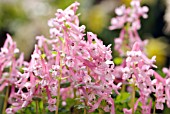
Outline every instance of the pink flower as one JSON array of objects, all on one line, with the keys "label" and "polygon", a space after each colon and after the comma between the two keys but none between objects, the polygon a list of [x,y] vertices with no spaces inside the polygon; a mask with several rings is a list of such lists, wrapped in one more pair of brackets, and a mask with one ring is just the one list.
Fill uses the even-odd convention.
[{"label": "pink flower", "polygon": [[117,14],[117,17],[111,19],[111,26],[109,28],[110,30],[121,29],[120,35],[119,37],[115,39],[115,45],[114,49],[119,52],[120,56],[125,56],[126,51],[127,51],[131,50],[134,43],[136,42],[140,42],[141,49],[146,45],[146,41],[142,41],[139,36],[137,30],[139,30],[141,28],[140,17],[147,18],[147,16],[148,8],[145,6],[141,7],[140,4],[140,0],[132,0],[131,3],[131,7],[126,8],[123,4],[121,7],[115,9],[115,13]]}]

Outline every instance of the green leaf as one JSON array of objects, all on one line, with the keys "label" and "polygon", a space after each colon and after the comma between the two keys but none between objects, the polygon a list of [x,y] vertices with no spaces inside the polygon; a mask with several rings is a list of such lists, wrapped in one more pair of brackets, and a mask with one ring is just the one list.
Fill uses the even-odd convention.
[{"label": "green leaf", "polygon": [[37,101],[41,101],[41,98],[37,97],[33,97],[33,100]]},{"label": "green leaf", "polygon": [[121,92],[123,93],[119,93],[121,94],[117,96],[115,100],[115,103],[124,103],[129,101],[130,99],[130,94],[126,92]]},{"label": "green leaf", "polygon": [[79,97],[81,98],[75,98],[75,100],[80,101],[86,99],[83,97]]},{"label": "green leaf", "polygon": [[75,87],[81,87],[86,85],[84,84],[79,84],[75,85]]},{"label": "green leaf", "polygon": [[64,82],[66,83],[61,83],[60,86],[62,88],[66,88],[70,86],[70,82]]},{"label": "green leaf", "polygon": [[82,104],[78,104],[80,105],[76,105],[74,106],[78,109],[88,109],[89,107]]},{"label": "green leaf", "polygon": [[5,95],[4,94],[0,94],[0,98],[5,98]]},{"label": "green leaf", "polygon": [[42,99],[39,103],[39,106],[40,110],[43,110],[44,105]]},{"label": "green leaf", "polygon": [[167,76],[162,72],[164,71],[157,69],[159,70],[156,70],[158,74],[159,74],[164,78]]},{"label": "green leaf", "polygon": [[5,67],[3,72],[10,72],[10,67]]},{"label": "green leaf", "polygon": [[20,72],[21,73],[23,74],[24,72],[23,67],[24,69],[23,65],[22,67],[19,67],[17,68]]}]

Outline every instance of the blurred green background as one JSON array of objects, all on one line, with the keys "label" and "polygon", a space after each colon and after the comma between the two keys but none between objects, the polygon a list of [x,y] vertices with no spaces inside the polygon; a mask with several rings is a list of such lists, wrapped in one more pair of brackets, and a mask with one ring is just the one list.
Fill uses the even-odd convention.
[{"label": "blurred green background", "polygon": [[[0,0],[0,47],[2,46],[6,38],[6,34],[9,33],[17,43],[18,48],[25,53],[25,59],[28,60],[30,59],[30,54],[32,53],[34,46],[36,42],[35,37],[38,35],[43,35],[48,38],[49,36],[49,29],[47,25],[47,20],[55,16],[56,9],[60,8],[64,9],[65,8],[75,1],[75,0]],[[168,27],[168,22],[166,18],[165,20],[165,15],[170,14],[170,12],[166,9],[170,8],[170,4],[167,3],[168,0],[142,0],[142,5],[146,5],[150,8],[149,14],[149,18],[144,20],[142,18],[142,27],[139,32],[142,39],[149,39],[149,43],[146,47],[149,57],[156,55],[157,57],[157,65],[161,67],[165,66],[169,66],[169,51],[170,33]],[[108,26],[110,26],[110,21],[113,16],[115,16],[114,9],[122,4],[126,4],[128,7],[131,0],[76,0],[81,4],[78,11],[81,15],[80,16],[80,23],[86,25],[87,31],[91,31],[98,35],[99,38],[103,40],[104,44],[108,45],[109,44],[115,44],[113,39],[119,36],[119,30],[112,31],[108,30]],[[0,104],[0,110],[2,106],[2,100]],[[114,52],[113,55],[116,56],[116,52]]]}]

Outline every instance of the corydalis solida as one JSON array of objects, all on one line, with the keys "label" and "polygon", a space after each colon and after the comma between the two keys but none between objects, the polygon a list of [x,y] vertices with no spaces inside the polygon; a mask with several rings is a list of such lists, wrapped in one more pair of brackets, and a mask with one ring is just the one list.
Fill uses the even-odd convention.
[{"label": "corydalis solida", "polygon": [[[88,111],[92,112],[100,108],[106,112],[115,113],[114,99],[110,96],[114,93],[121,94],[119,91],[122,83],[114,82],[117,74],[112,58],[110,46],[105,46],[102,41],[98,39],[94,33],[90,32],[85,33],[85,25],[80,26],[78,16],[76,12],[80,3],[75,2],[64,10],[58,9],[55,15],[56,17],[49,20],[48,24],[50,27],[50,40],[42,36],[35,37],[38,41],[32,54],[30,62],[25,62],[22,55],[16,60],[15,54],[18,50],[15,43],[12,40],[9,35],[1,51],[0,67],[1,81],[1,92],[5,86],[10,86],[11,89],[8,101],[11,106],[8,107],[6,111],[9,114],[14,113],[26,107],[37,99],[45,99],[47,106],[50,111],[55,111],[57,108],[56,104],[58,100],[56,97],[60,91],[60,96],[64,105],[67,98],[79,98],[81,104],[87,107]],[[155,57],[148,59],[141,49],[141,40],[134,40],[135,37],[129,47],[131,47],[127,53],[127,57],[120,69],[119,68],[121,80],[133,83],[139,90],[140,96],[134,106],[134,110],[136,110],[139,102],[142,102],[142,114],[151,113],[151,108],[152,102],[146,102],[150,96],[151,92],[155,93],[157,98],[156,103],[157,103],[156,108],[163,109],[162,105],[166,100],[169,106],[169,88],[168,86],[169,80],[168,76],[164,79],[151,69],[156,66],[154,66]],[[135,25],[138,23],[139,19],[130,28],[129,35],[133,34],[137,37],[136,31],[141,27]],[[140,2],[133,0],[133,8],[140,9]],[[137,15],[138,17],[142,16],[146,17],[147,8],[143,8],[143,12],[141,15]],[[132,109],[124,109],[124,113],[132,113]],[[116,11],[118,15],[122,15],[120,12],[125,10],[117,11]],[[153,74],[155,76],[154,80],[150,79]],[[5,68],[6,67],[10,69],[6,73]],[[169,70],[165,69],[164,71],[168,74]],[[57,88],[61,85],[59,92]],[[165,89],[166,91],[166,95],[163,94]],[[103,100],[106,104],[102,105]],[[85,36],[87,36],[87,40],[85,40]]]},{"label": "corydalis solida", "polygon": [[[92,112],[100,106],[104,111],[108,112],[115,113],[114,108],[114,101],[111,97],[113,89],[117,94],[122,83],[116,84],[114,82],[114,78],[115,78],[113,74],[114,70],[114,64],[112,60],[110,45],[106,47],[101,40],[99,40],[95,34],[91,32],[84,33],[85,29],[85,25],[79,26],[79,20],[76,14],[79,4],[77,1],[64,10],[57,10],[56,17],[49,20],[48,24],[51,28],[50,29],[50,35],[51,39],[48,39],[43,36],[37,36],[38,44],[35,45],[35,49],[31,57],[30,62],[25,65],[23,60],[21,61],[20,66],[15,65],[13,69],[18,77],[14,83],[10,84],[11,92],[8,101],[11,105],[11,106],[7,108],[6,112],[11,114],[16,112],[21,109],[26,107],[37,98],[46,98],[48,105],[48,109],[51,111],[55,111],[57,107],[56,108],[56,103],[58,99],[55,98],[57,95],[59,84],[61,85],[69,82],[69,86],[67,87],[60,88],[60,96],[64,102],[67,98],[74,98],[78,97],[83,105],[89,107],[89,112]],[[18,71],[15,67],[22,67],[22,72]],[[106,101],[107,105],[100,105],[102,101]],[[87,35],[87,40],[84,39],[85,35]],[[76,90],[76,94],[74,94],[74,90]],[[7,78],[11,80],[11,77]]]}]

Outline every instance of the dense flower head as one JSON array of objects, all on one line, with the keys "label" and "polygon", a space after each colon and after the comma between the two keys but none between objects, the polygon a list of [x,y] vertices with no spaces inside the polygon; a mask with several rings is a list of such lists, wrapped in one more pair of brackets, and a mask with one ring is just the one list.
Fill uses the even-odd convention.
[{"label": "dense flower head", "polygon": [[[87,32],[87,42],[84,37],[85,26],[83,25],[79,27],[78,15],[76,13],[78,3],[74,3],[64,11],[58,10],[56,14],[56,18],[51,19],[49,22],[50,28],[51,26],[50,32],[53,39],[57,39],[55,43],[51,43],[52,49],[53,51],[57,52],[55,63],[52,63],[52,76],[60,75],[62,73],[61,77],[66,79],[61,82],[64,83],[68,81],[72,84],[70,85],[77,90],[80,97],[83,98],[86,105],[90,106],[90,111],[93,111],[99,107],[101,101],[106,100],[111,106],[115,105],[111,99],[112,90],[115,90],[118,94],[118,90],[121,84],[117,85],[113,83],[115,78],[113,74],[114,70],[114,63],[110,60],[112,59],[110,46],[104,46],[102,41],[98,39],[96,35],[91,32]],[[105,111],[112,110],[112,114],[114,111],[114,109],[110,107],[107,107],[107,110],[104,106]],[[64,88],[68,91],[70,89]],[[73,91],[70,87],[71,93]],[[62,16],[62,22],[60,20]],[[64,89],[61,90],[64,91]]]},{"label": "dense flower head", "polygon": [[128,51],[127,54],[126,63],[126,67],[122,69],[123,71],[123,77],[121,77],[125,80],[130,79],[128,80],[132,79],[134,81],[131,83],[135,83],[138,87],[140,90],[141,88],[141,93],[146,96],[148,96],[153,90],[154,92],[154,88],[152,86],[152,82],[151,77],[153,74],[153,70],[150,68],[155,67],[157,67],[153,64],[155,61],[155,57],[152,57],[152,59],[148,59],[141,51],[139,47],[139,44],[137,43],[135,43],[132,49],[132,51]]},{"label": "dense flower head", "polygon": [[[153,103],[147,104],[149,98],[150,100],[150,95],[154,93],[156,98],[156,103],[155,105],[156,109],[160,109],[163,110],[164,108],[163,102],[164,104],[166,101],[168,108],[169,106],[169,97],[170,93],[169,84],[169,70],[166,68],[163,69],[163,72],[168,75],[165,78],[165,79],[160,76],[157,72],[152,69],[157,67],[154,64],[155,60],[156,62],[156,57],[154,56],[150,59],[146,57],[146,56],[140,49],[139,43],[135,43],[133,46],[132,51],[129,51],[127,52],[126,65],[123,69],[122,67],[123,76],[122,74],[122,79],[130,83],[131,84],[135,84],[139,90],[140,97],[138,99],[135,106],[135,108],[139,101],[140,102],[142,103],[142,113],[145,114],[146,112],[149,114],[151,113],[151,104]],[[128,110],[129,109],[124,109],[124,113],[132,113],[132,109]],[[136,110],[136,108],[133,109]]]},{"label": "dense flower head", "polygon": [[118,17],[112,18],[111,22],[111,26],[109,28],[110,30],[119,29],[123,28],[124,26],[129,25],[130,29],[137,30],[139,30],[141,27],[140,21],[140,17],[147,18],[148,7],[144,6],[141,7],[140,4],[140,0],[132,0],[130,4],[132,6],[127,8],[126,9],[125,5],[123,5],[115,9],[115,12],[117,16]]},{"label": "dense flower head", "polygon": [[[97,38],[97,35],[91,32],[84,33],[85,29],[85,25],[79,26],[79,21],[78,16],[76,12],[80,3],[75,2],[64,10],[59,9],[55,15],[56,17],[49,20],[48,24],[50,27],[50,35],[51,39],[48,39],[43,36],[36,37],[39,43],[35,45],[35,48],[30,61],[26,66],[22,65],[23,73],[17,72],[19,79],[12,86],[9,102],[12,106],[6,110],[8,114],[9,113],[14,113],[18,110],[25,107],[29,104],[34,101],[35,98],[41,98],[45,97],[47,99],[48,107],[50,111],[56,111],[56,103],[57,89],[60,83],[61,88],[60,92],[62,100],[65,101],[68,97],[72,98],[78,96],[83,104],[89,107],[89,111],[92,112],[99,107],[103,108],[104,111],[114,114],[114,102],[110,95],[114,92],[119,94],[118,89],[120,89],[121,83],[114,83],[115,79],[115,75],[114,64],[112,60],[111,62],[112,56],[111,45],[105,46],[102,41]],[[101,105],[101,101],[105,101],[108,105]],[[87,40],[83,37],[87,34]],[[77,91],[75,95],[74,93],[75,89]],[[68,85],[64,87],[61,85],[65,85],[68,84]],[[47,97],[43,95],[46,93]],[[15,90],[17,87],[17,91]]]},{"label": "dense flower head", "polygon": [[17,69],[15,68],[20,68],[22,64],[23,58],[23,54],[21,54],[20,58],[17,60],[15,57],[18,52],[19,54],[19,50],[16,46],[16,43],[12,40],[11,36],[7,34],[7,38],[5,42],[3,47],[1,48],[0,55],[0,61],[1,59],[0,64],[0,91],[3,91],[4,88],[10,84],[12,84],[16,81],[18,77],[17,74]]},{"label": "dense flower head", "polygon": [[[130,83],[128,84],[133,84],[139,88],[139,92],[140,96],[136,102],[136,103],[135,107],[139,106],[138,105],[138,102],[141,102],[143,104],[141,108],[142,108],[142,112],[144,112],[150,113],[151,109],[151,108],[152,107],[148,104],[147,103],[151,93],[156,91],[153,84],[155,80],[152,80],[151,76],[152,77],[154,73],[155,72],[151,69],[154,67],[156,67],[154,64],[155,60],[155,56],[150,59],[146,57],[146,55],[140,50],[140,46],[138,42],[136,42],[133,46],[131,51],[129,51],[127,52],[126,65],[123,69],[122,67],[123,76],[122,74],[122,79],[128,82]],[[124,112],[127,113],[132,113],[132,109],[129,110],[125,109],[124,108]],[[147,106],[148,107],[151,107],[147,110],[150,110],[149,112],[146,111]],[[137,110],[136,109],[136,108],[133,109]]]},{"label": "dense flower head", "polygon": [[165,90],[164,88],[165,94],[165,98],[167,106],[170,107],[170,69],[166,68],[163,68],[163,71],[166,75],[165,79],[166,79],[164,83],[163,83],[165,86]]},{"label": "dense flower head", "polygon": [[[114,74],[113,76],[114,69],[114,65],[110,58],[112,58],[111,53],[110,45],[107,47],[104,46],[102,41],[99,40],[96,35],[91,32],[87,32],[87,42],[84,37],[85,34],[83,33],[85,28],[84,26],[79,26],[78,20],[75,20],[78,18],[74,11],[74,15],[69,15],[69,19],[68,17],[62,17],[66,19],[63,20],[68,20],[68,22],[66,21],[64,23],[60,22],[56,22],[55,20],[58,20],[59,16],[62,11],[56,14],[56,19],[51,19],[54,20],[49,22],[52,23],[61,23],[62,27],[62,31],[54,25],[55,29],[57,30],[56,33],[60,31],[61,36],[58,37],[58,35],[53,36],[54,38],[58,38],[60,43],[62,43],[62,45],[52,45],[52,48],[59,53],[60,53],[59,58],[63,57],[62,58],[62,61],[60,60],[61,63],[63,61],[62,68],[62,72],[67,74],[63,74],[61,75],[67,77],[67,80],[72,83],[71,84],[72,87],[77,89],[78,93],[81,97],[81,98],[85,99],[85,104],[91,107],[91,111],[93,111],[98,108],[98,107],[103,99],[107,102],[111,102],[110,105],[115,105],[108,99],[112,98],[110,97],[110,93],[111,95],[113,88],[116,92],[119,87],[114,84]],[[55,64],[56,68],[60,66],[61,67],[60,63],[56,63],[58,64]],[[67,9],[62,12],[68,13],[68,7]],[[108,107],[106,111],[112,110],[111,109],[111,107]],[[58,52],[58,49],[60,49],[63,51]],[[98,99],[99,96],[102,99]],[[104,88],[108,88],[107,90]],[[65,16],[67,15],[66,13]],[[98,96],[97,98],[96,95]]]}]

